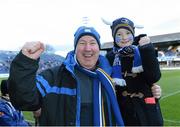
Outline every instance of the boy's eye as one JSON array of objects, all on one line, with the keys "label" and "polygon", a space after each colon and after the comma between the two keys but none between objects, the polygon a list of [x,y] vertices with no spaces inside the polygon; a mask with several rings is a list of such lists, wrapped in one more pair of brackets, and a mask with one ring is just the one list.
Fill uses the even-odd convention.
[{"label": "boy's eye", "polygon": [[132,33],[128,31],[127,32],[128,35]]},{"label": "boy's eye", "polygon": [[117,33],[117,36],[121,36],[121,34],[119,33]]}]

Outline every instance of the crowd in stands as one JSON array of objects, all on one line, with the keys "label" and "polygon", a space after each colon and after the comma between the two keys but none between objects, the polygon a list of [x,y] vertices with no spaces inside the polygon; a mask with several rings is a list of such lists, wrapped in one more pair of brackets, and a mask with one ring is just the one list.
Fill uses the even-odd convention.
[{"label": "crowd in stands", "polygon": [[165,51],[158,51],[158,57],[175,57],[180,58],[180,52],[178,50],[174,52],[175,51],[169,50]]},{"label": "crowd in stands", "polygon": [[177,47],[179,46],[172,47],[174,46],[170,46],[169,48],[164,50],[158,51],[158,58],[160,65],[164,67],[165,66],[170,67],[168,66],[174,67],[172,66],[180,67],[180,48]]},{"label": "crowd in stands", "polygon": [[[50,53],[44,53],[41,57],[39,64],[39,68],[38,73],[44,70],[50,68],[48,67],[53,67],[61,64],[64,59],[62,56],[57,55]],[[15,57],[18,52],[6,51],[0,51],[0,74],[9,73],[10,65],[12,61]]]},{"label": "crowd in stands", "polygon": [[39,65],[39,69],[38,72],[40,72],[49,68],[54,67],[59,65],[63,62],[64,58],[58,55],[45,53],[43,54],[42,55],[40,59]]}]

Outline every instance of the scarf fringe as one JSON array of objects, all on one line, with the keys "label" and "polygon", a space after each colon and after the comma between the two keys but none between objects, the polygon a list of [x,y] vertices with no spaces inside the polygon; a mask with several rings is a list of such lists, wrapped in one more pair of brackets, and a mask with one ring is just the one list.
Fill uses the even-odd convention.
[{"label": "scarf fringe", "polygon": [[132,69],[132,73],[140,73],[144,71],[142,66],[137,66],[139,67],[133,67]]},{"label": "scarf fringe", "polygon": [[115,85],[122,86],[126,86],[126,81],[123,79],[117,78],[113,78],[113,83],[114,81]]}]

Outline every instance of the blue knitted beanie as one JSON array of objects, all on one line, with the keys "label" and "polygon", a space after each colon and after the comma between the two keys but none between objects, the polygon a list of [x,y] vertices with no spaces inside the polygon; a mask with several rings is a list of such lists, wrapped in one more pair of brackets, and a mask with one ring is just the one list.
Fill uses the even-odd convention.
[{"label": "blue knitted beanie", "polygon": [[135,31],[133,30],[135,29],[134,24],[130,19],[122,17],[123,18],[119,18],[115,20],[114,20],[111,26],[112,32],[112,36],[114,37],[116,33],[119,28],[123,28],[128,29],[134,36]]},{"label": "blue knitted beanie", "polygon": [[85,35],[89,35],[94,37],[96,39],[100,49],[101,44],[100,43],[100,37],[99,33],[92,27],[82,26],[80,27],[76,30],[76,31],[74,35],[74,48],[75,50],[79,39],[83,36]]}]

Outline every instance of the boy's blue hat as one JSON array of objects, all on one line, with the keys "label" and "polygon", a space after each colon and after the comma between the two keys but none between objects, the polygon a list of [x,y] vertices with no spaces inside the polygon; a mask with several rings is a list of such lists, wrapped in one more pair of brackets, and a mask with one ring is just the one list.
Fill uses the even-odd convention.
[{"label": "boy's blue hat", "polygon": [[119,28],[124,28],[130,31],[134,37],[135,32],[134,29],[135,29],[134,24],[130,19],[122,17],[123,18],[119,18],[115,20],[114,20],[111,26],[112,32],[112,36],[114,37],[116,33]]},{"label": "boy's blue hat", "polygon": [[92,27],[82,26],[78,28],[74,35],[74,48],[75,50],[78,42],[78,41],[82,36],[87,35],[93,36],[97,41],[97,42],[99,46],[99,49],[101,44],[100,43],[100,37],[99,33]]}]

